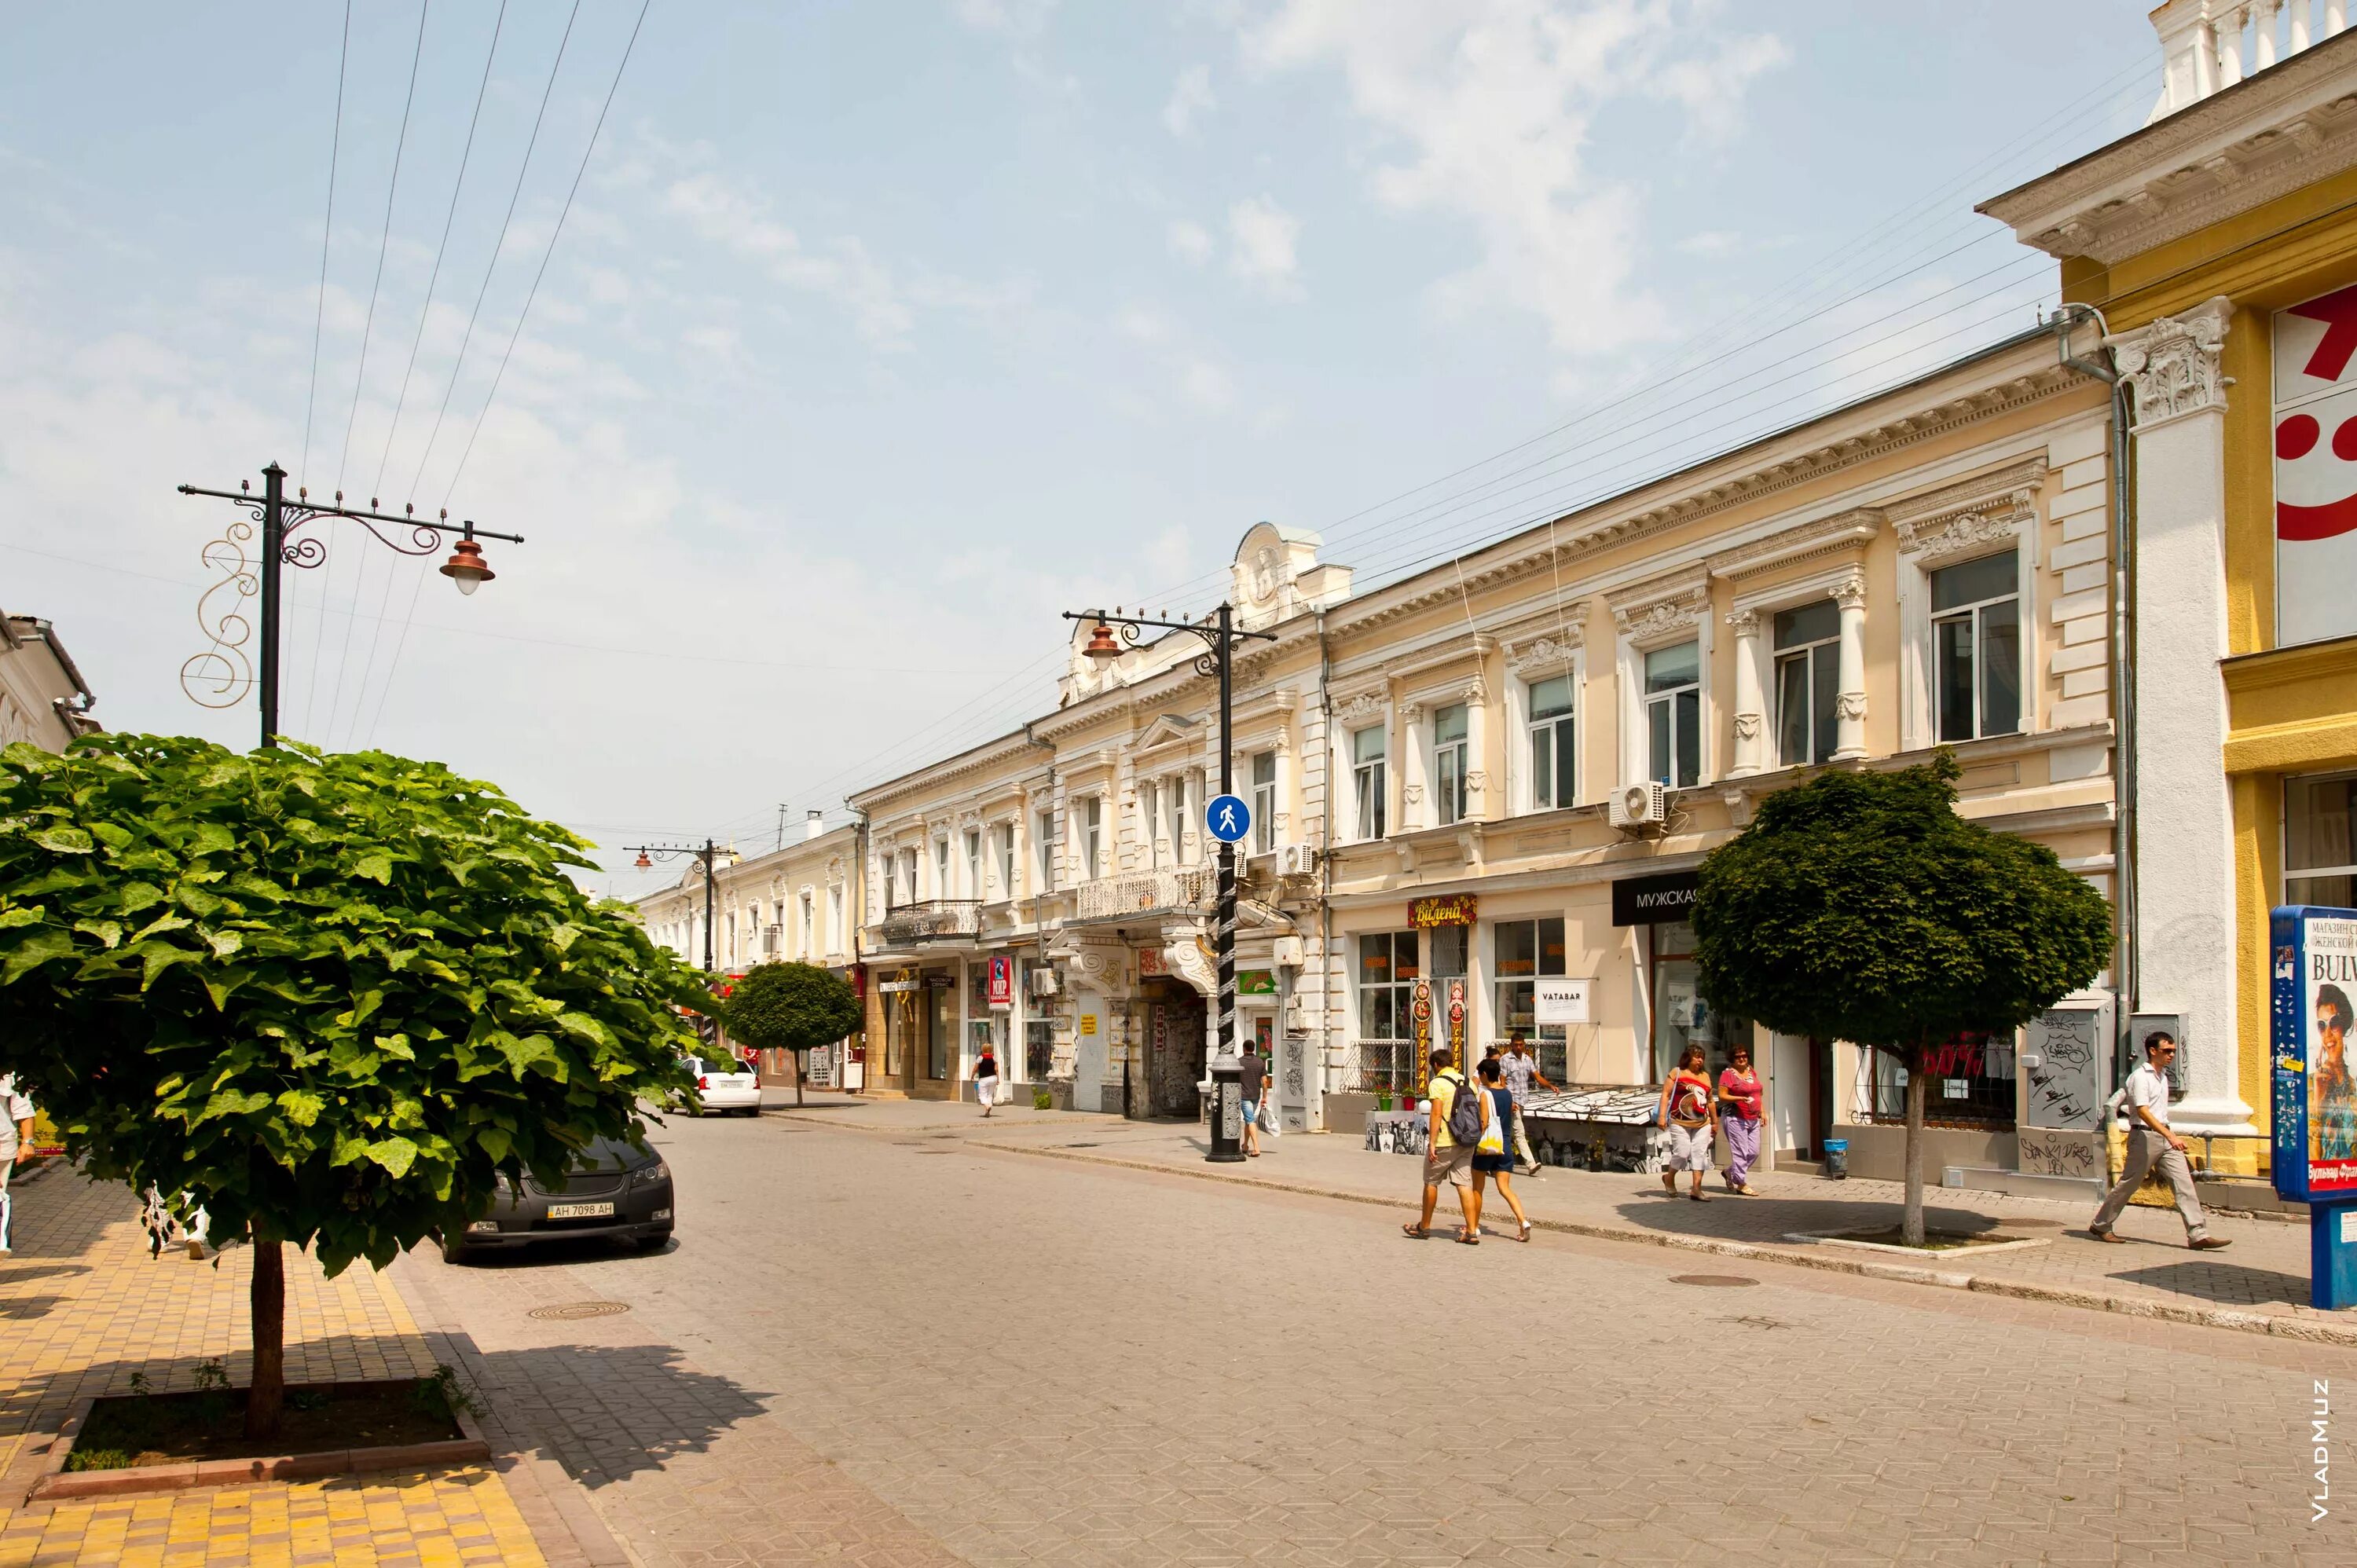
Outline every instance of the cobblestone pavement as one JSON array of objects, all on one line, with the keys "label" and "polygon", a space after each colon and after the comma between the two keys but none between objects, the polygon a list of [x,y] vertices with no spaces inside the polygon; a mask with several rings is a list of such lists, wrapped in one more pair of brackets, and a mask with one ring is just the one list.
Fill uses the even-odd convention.
[{"label": "cobblestone pavement", "polygon": [[[892,1107],[859,1134],[810,1117],[674,1123],[656,1135],[681,1182],[680,1242],[653,1258],[586,1249],[456,1267],[414,1253],[394,1273],[421,1314],[465,1324],[471,1363],[512,1432],[584,1481],[598,1514],[643,1563],[2349,1563],[2357,1545],[2341,1513],[2311,1525],[2309,1413],[2316,1380],[2357,1380],[2357,1350],[1746,1261],[1740,1266],[1622,1241],[1547,1234],[1531,1244],[1411,1242],[1378,1207],[975,1147],[968,1112]],[[1102,1144],[1131,1134],[1109,1119],[994,1117],[988,1137]],[[629,1310],[567,1322],[529,1313],[592,1302]],[[1308,1154],[1296,1138],[1255,1168]]]},{"label": "cobblestone pavement", "polygon": [[[57,1169],[16,1190],[14,1256],[0,1259],[0,1568],[70,1563],[540,1564],[544,1558],[499,1477],[488,1466],[470,1466],[436,1477],[398,1474],[38,1506],[19,1506],[45,1466],[48,1444],[76,1398],[130,1392],[130,1376],[143,1372],[158,1391],[193,1387],[197,1367],[218,1357],[234,1383],[246,1382],[251,1366],[246,1304],[252,1254],[233,1249],[214,1266],[171,1251],[152,1259],[129,1191]],[[431,1373],[437,1359],[399,1296],[363,1265],[330,1282],[297,1254],[287,1259],[286,1374],[290,1381],[376,1379]]]}]

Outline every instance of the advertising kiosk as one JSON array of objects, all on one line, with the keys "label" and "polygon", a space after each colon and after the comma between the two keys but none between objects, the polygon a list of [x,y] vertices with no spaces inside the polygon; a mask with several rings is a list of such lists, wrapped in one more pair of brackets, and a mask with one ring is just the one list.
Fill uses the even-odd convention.
[{"label": "advertising kiosk", "polygon": [[2352,1080],[2349,1035],[2357,1024],[2357,910],[2308,906],[2276,908],[2271,916],[2271,996],[2273,1182],[2277,1194],[2309,1205],[2311,1233],[2311,1304],[2326,1310],[2357,1305],[2357,1080]]}]

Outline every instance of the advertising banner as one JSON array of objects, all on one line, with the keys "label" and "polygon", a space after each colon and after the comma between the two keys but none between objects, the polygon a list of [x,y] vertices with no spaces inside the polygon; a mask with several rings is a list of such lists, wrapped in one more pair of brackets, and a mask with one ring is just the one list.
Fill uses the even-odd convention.
[{"label": "advertising banner", "polygon": [[2273,910],[2271,918],[2272,1122],[2274,1185],[2280,1195],[2310,1203],[2357,1200],[2357,1088],[2347,1052],[2357,984],[2357,910],[2288,905]]},{"label": "advertising banner", "polygon": [[989,958],[986,995],[987,1005],[992,1008],[1012,1007],[1014,989],[1014,959],[1007,955],[995,955]]},{"label": "advertising banner", "polygon": [[2347,588],[2357,577],[2357,287],[2352,285],[2276,313],[2273,328],[2275,374],[2273,426],[2277,642],[2282,647],[2357,633],[2357,603]]},{"label": "advertising banner", "polygon": [[1587,977],[1540,977],[1534,982],[1534,1022],[1540,1026],[1586,1024],[1590,1022],[1589,1001],[1591,980]]}]

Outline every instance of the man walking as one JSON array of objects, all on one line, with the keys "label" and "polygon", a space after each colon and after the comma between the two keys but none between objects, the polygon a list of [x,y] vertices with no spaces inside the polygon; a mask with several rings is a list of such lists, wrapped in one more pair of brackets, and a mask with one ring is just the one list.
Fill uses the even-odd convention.
[{"label": "man walking", "polygon": [[2178,1052],[2177,1043],[2167,1031],[2155,1030],[2146,1037],[2147,1061],[2132,1071],[2123,1090],[2123,1108],[2128,1122],[2128,1141],[2122,1178],[2106,1196],[2088,1230],[2097,1240],[2118,1244],[2126,1240],[2115,1233],[2114,1225],[2149,1170],[2157,1165],[2171,1186],[2190,1249],[2207,1251],[2226,1248],[2230,1240],[2208,1235],[2205,1216],[2193,1183],[2184,1142],[2170,1131],[2168,1117],[2169,1086],[2165,1072]]},{"label": "man walking", "polygon": [[1241,1090],[1243,1104],[1243,1147],[1248,1157],[1258,1157],[1261,1154],[1258,1139],[1258,1121],[1266,1083],[1265,1063],[1256,1051],[1256,1042],[1248,1039],[1243,1046],[1241,1068]]},{"label": "man walking", "polygon": [[9,1176],[16,1165],[32,1158],[32,1131],[35,1108],[31,1101],[16,1090],[13,1075],[0,1075],[0,1257],[11,1254],[12,1199],[9,1191]]},{"label": "man walking", "polygon": [[1427,1091],[1430,1104],[1421,1211],[1417,1222],[1402,1227],[1408,1236],[1420,1240],[1428,1235],[1441,1184],[1455,1186],[1464,1221],[1458,1240],[1478,1245],[1478,1224],[1472,1179],[1473,1144],[1459,1144],[1450,1133],[1449,1119],[1457,1093],[1469,1091],[1463,1075],[1453,1066],[1453,1052],[1444,1047],[1432,1049],[1428,1061],[1431,1076]]},{"label": "man walking", "polygon": [[1534,1174],[1539,1168],[1522,1120],[1533,1083],[1553,1091],[1558,1088],[1541,1073],[1523,1034],[1516,1030],[1510,1038],[1509,1048],[1500,1066],[1516,1113],[1512,1130],[1515,1152],[1525,1174]]}]

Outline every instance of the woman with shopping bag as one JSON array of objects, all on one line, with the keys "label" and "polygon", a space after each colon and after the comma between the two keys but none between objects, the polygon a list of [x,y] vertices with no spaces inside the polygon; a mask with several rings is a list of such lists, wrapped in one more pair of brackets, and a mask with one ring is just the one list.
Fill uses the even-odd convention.
[{"label": "woman with shopping bag", "polygon": [[1518,1240],[1529,1242],[1533,1228],[1511,1184],[1516,1161],[1514,1151],[1514,1107],[1510,1090],[1504,1085],[1501,1062],[1494,1057],[1482,1060],[1478,1066],[1479,1088],[1486,1114],[1483,1133],[1472,1157],[1473,1225],[1478,1236],[1485,1178],[1493,1180],[1518,1223]]}]

